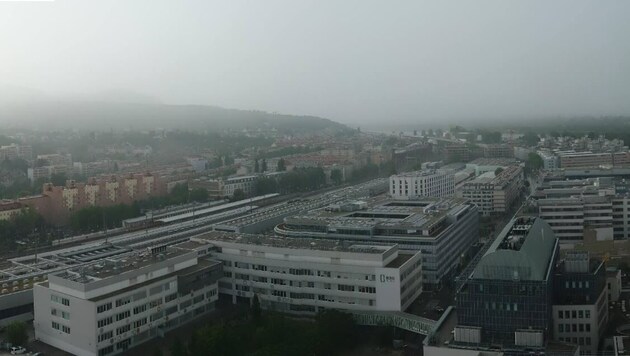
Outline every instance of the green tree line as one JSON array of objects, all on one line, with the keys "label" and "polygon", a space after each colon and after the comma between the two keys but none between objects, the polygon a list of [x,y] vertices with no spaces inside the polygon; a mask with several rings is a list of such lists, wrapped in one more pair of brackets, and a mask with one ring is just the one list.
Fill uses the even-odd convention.
[{"label": "green tree line", "polygon": [[170,348],[171,356],[197,356],[208,355],[217,356],[248,355],[253,356],[288,355],[336,355],[351,349],[357,345],[357,336],[356,327],[350,314],[330,310],[318,314],[314,321],[304,320],[296,320],[276,313],[262,314],[258,319],[242,320],[233,320],[229,322],[221,322],[209,325],[193,332],[187,340],[175,340]]}]

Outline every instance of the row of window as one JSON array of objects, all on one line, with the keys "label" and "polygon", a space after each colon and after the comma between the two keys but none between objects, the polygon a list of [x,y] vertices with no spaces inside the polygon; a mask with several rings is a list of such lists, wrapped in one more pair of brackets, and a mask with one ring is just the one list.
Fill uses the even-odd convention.
[{"label": "row of window", "polygon": [[113,336],[113,330],[112,332],[111,330],[97,336],[99,337],[97,338],[98,342],[101,342],[112,338]]},{"label": "row of window", "polygon": [[70,327],[67,326],[54,321],[52,323],[52,328],[56,330],[59,330],[67,334],[70,334],[71,330]]},{"label": "row of window", "polygon": [[[224,261],[224,267],[232,267],[243,269],[250,269],[260,271],[268,271],[274,273],[280,273],[284,274],[313,276],[333,278],[331,271],[304,269],[286,268],[254,264],[250,264],[241,262]],[[345,275],[337,274],[335,278],[356,279],[363,279],[373,281],[376,279],[375,275],[363,275],[362,278],[355,278],[359,276],[355,274],[347,274]],[[247,275],[236,272],[235,274],[235,278],[248,279]],[[231,272],[227,271],[223,273],[225,277],[232,277]]]},{"label": "row of window", "polygon": [[59,310],[55,308],[52,308],[51,311],[51,315],[59,317],[61,317],[66,320],[70,320],[70,313],[66,311]]},{"label": "row of window", "polygon": [[[131,296],[126,296],[115,300],[115,306],[120,307],[128,304],[133,301],[137,301],[143,299],[147,297],[147,290],[143,290],[136,293]],[[156,286],[150,289],[149,292],[150,295],[154,295],[163,291],[170,290],[171,287],[170,282],[162,285]],[[97,313],[102,313],[111,310],[113,306],[112,302],[108,302],[97,306]],[[176,292],[174,295],[176,296]],[[69,306],[69,300],[68,303]]]},{"label": "row of window", "polygon": [[587,319],[591,317],[591,311],[589,310],[558,310],[558,318],[561,319],[580,319],[587,318]]},{"label": "row of window", "polygon": [[560,336],[559,341],[576,344],[583,346],[590,346],[592,342],[590,337],[564,337],[566,338],[561,337]]},{"label": "row of window", "polygon": [[579,323],[581,324],[558,324],[558,332],[560,333],[567,332],[590,332],[591,330],[591,324],[585,324]]},{"label": "row of window", "polygon": [[61,297],[57,295],[51,294],[51,301],[61,304],[65,306],[70,306],[70,302],[69,299]]}]

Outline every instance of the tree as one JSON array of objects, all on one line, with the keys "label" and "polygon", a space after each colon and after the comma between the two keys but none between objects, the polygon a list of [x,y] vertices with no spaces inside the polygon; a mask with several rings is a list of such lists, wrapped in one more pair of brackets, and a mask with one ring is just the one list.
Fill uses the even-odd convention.
[{"label": "tree", "polygon": [[7,340],[14,345],[25,345],[28,340],[27,326],[24,322],[18,321],[14,321],[7,326],[6,330]]},{"label": "tree", "polygon": [[235,189],[233,195],[231,199],[233,201],[237,201],[245,199],[245,194],[243,190],[241,189]]},{"label": "tree", "polygon": [[495,173],[494,171],[495,176],[498,176],[504,169],[501,167],[497,167],[499,168],[496,168]]},{"label": "tree", "polygon": [[283,158],[281,158],[278,160],[277,167],[277,171],[286,171],[286,166],[285,162]]},{"label": "tree", "polygon": [[259,299],[257,294],[254,294],[253,298],[252,299],[251,314],[252,320],[253,321],[255,325],[259,325],[261,320],[261,308]]},{"label": "tree", "polygon": [[256,194],[261,195],[267,194],[276,193],[278,189],[278,185],[276,179],[268,177],[258,177],[255,184],[255,188]]},{"label": "tree", "polygon": [[191,190],[190,190],[189,194],[190,198],[190,201],[201,202],[207,202],[209,199],[209,194],[207,190],[202,188],[196,188]]},{"label": "tree", "polygon": [[254,172],[258,173],[260,170],[259,162],[258,159],[255,159],[254,166]]},{"label": "tree", "polygon": [[493,132],[483,132],[481,133],[482,137],[482,142],[489,144],[496,143],[500,143],[501,141],[501,133],[497,131]]},{"label": "tree", "polygon": [[172,343],[170,348],[170,352],[172,356],[187,356],[188,354],[186,349],[184,345],[181,340],[177,337]]},{"label": "tree", "polygon": [[342,179],[342,174],[341,170],[337,169],[332,169],[330,175],[330,179],[337,185],[341,183]]},{"label": "tree", "polygon": [[268,168],[266,159],[263,159],[262,161],[261,172],[266,172]]},{"label": "tree", "polygon": [[58,186],[64,186],[66,183],[67,177],[65,173],[55,173],[51,175],[50,181],[53,185]]},{"label": "tree", "polygon": [[528,146],[536,146],[540,140],[540,139],[537,134],[534,133],[530,131],[526,133],[525,133],[522,139]]},{"label": "tree", "polygon": [[415,129],[414,128],[413,135],[415,136],[419,135],[418,134],[417,130]]},{"label": "tree", "polygon": [[539,170],[544,167],[544,162],[542,158],[537,153],[531,152],[528,154],[528,158],[526,162],[525,161],[525,166],[524,171],[526,175],[528,175]]},{"label": "tree", "polygon": [[318,314],[316,318],[318,343],[318,353],[327,355],[337,353],[339,349],[347,349],[353,346],[356,342],[355,326],[353,318],[350,314],[328,309]]}]

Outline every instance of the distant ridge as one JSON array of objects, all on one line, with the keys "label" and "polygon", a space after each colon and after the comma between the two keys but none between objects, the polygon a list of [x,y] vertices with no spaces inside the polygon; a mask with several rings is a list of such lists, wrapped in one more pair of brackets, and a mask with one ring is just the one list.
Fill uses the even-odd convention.
[{"label": "distant ridge", "polygon": [[22,101],[0,105],[0,124],[8,127],[21,128],[45,128],[49,130],[62,129],[96,130],[123,129],[144,130],[160,128],[167,129],[221,131],[224,130],[240,130],[275,129],[279,131],[296,133],[325,130],[333,133],[351,130],[346,126],[328,119],[312,116],[300,116],[232,109],[201,105],[171,105],[151,102],[133,103],[106,101],[54,100],[44,100],[40,101]]}]

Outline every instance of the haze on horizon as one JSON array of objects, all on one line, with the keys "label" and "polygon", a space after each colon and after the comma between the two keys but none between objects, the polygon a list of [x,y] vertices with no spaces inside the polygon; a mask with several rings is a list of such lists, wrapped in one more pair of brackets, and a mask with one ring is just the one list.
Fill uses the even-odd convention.
[{"label": "haze on horizon", "polygon": [[82,97],[115,89],[136,100],[153,97],[170,104],[199,104],[324,117],[344,123],[369,125],[420,122],[448,119],[553,117],[579,115],[630,115],[630,20],[630,2],[569,0],[551,1],[405,1],[396,3],[377,1],[167,1],[163,0],[101,1],[59,0],[52,2],[0,2],[0,85],[8,96],[16,88],[29,88],[56,97]]}]

